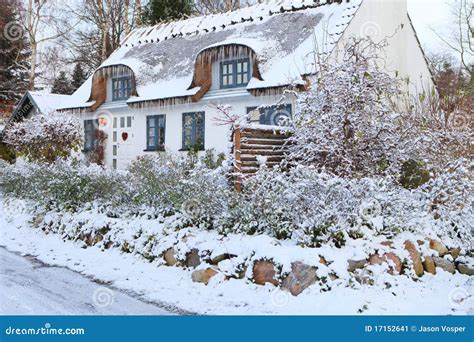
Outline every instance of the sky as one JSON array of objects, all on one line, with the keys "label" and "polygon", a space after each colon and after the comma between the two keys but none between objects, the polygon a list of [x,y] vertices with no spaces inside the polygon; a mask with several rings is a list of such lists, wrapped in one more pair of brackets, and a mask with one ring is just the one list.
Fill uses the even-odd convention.
[{"label": "sky", "polygon": [[[408,4],[408,10],[422,45],[427,53],[434,52],[440,52],[447,51],[446,46],[433,31],[434,30],[445,37],[451,35],[452,25],[451,11],[450,4],[456,0],[407,0]],[[386,0],[378,0],[382,2]]]}]

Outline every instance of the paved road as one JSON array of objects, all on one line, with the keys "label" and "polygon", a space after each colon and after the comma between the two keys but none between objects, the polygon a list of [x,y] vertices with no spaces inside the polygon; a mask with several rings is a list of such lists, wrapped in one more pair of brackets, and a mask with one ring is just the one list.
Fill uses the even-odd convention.
[{"label": "paved road", "polygon": [[109,315],[171,315],[170,311],[156,305],[142,301],[138,298],[103,284],[98,283],[80,274],[65,268],[48,266],[32,258],[20,256],[0,247],[0,314],[19,315],[98,315],[102,314]]}]

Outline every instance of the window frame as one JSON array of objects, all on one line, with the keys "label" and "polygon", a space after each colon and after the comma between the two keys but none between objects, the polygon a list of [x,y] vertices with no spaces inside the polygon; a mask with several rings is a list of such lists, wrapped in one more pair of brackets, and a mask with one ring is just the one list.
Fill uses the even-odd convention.
[{"label": "window frame", "polygon": [[[198,111],[196,112],[187,112],[182,114],[182,147],[181,151],[189,151],[193,149],[197,144],[197,138],[199,131],[202,131],[202,142],[198,146],[198,151],[205,151],[205,111]],[[192,117],[191,136],[191,145],[189,146],[186,145],[186,132],[185,127],[186,117]],[[202,126],[198,128],[197,119],[198,114],[202,117]]]},{"label": "window frame", "polygon": [[[143,151],[165,151],[166,126],[166,114],[158,114],[154,115],[146,116],[146,149]],[[150,137],[150,128],[154,128],[154,145],[149,145]],[[150,127],[150,121],[154,121],[154,127]],[[162,137],[159,133],[161,127],[163,131]],[[163,143],[160,145],[160,138],[162,138]],[[162,124],[160,127],[160,122]]]},{"label": "window frame", "polygon": [[[251,69],[250,58],[241,58],[239,59],[220,61],[219,73],[220,89],[225,89],[242,87],[247,86],[251,79]],[[244,63],[245,61],[247,64],[247,71],[238,72],[238,63]],[[237,79],[239,75],[242,75],[242,78],[245,74],[247,77],[247,82],[237,83]],[[229,77],[229,75],[232,76],[232,83],[227,83],[229,84],[224,85],[224,77]],[[231,66],[232,73],[228,73],[224,74],[224,66]]]},{"label": "window frame", "polygon": [[[132,77],[130,76],[121,76],[123,77],[118,77],[112,78],[112,101],[120,101],[127,100],[132,94]],[[124,84],[126,80],[127,85],[125,87]]]},{"label": "window frame", "polygon": [[[94,150],[95,148],[95,135],[96,127],[98,127],[98,120],[96,119],[88,119],[83,121],[84,129],[84,142],[83,151],[86,152],[90,152]],[[90,146],[87,145],[88,138],[88,134],[90,134]]]}]

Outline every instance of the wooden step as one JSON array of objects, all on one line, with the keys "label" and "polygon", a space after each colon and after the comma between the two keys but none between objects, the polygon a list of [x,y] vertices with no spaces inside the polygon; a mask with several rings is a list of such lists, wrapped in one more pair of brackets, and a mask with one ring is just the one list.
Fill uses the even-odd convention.
[{"label": "wooden step", "polygon": [[268,150],[243,150],[245,151],[241,151],[241,158],[243,158],[243,156],[255,155],[256,156],[284,156],[285,152],[286,151],[280,150],[276,150],[272,151]]},{"label": "wooden step", "polygon": [[285,140],[280,138],[270,139],[246,138],[242,138],[241,141],[242,144],[255,145],[283,145],[285,144]]}]

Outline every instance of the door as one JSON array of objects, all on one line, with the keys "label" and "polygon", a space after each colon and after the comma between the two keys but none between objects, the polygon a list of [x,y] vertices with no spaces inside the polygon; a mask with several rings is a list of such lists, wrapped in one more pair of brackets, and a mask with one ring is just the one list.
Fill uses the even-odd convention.
[{"label": "door", "polygon": [[114,139],[113,154],[113,167],[119,169],[126,169],[128,165],[134,158],[133,150],[134,142],[133,126],[134,116],[122,116],[115,118],[118,122],[114,126],[113,141]]}]

